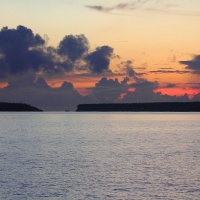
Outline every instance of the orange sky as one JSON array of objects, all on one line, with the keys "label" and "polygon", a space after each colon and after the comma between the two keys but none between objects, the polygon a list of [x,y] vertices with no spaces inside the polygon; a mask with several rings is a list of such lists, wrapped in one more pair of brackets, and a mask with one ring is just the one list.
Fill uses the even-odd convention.
[{"label": "orange sky", "polygon": [[[71,82],[78,91],[83,94],[85,93],[84,88],[94,87],[97,82],[103,77],[122,80],[127,74],[119,70],[119,65],[128,60],[132,61],[131,67],[140,77],[152,82],[157,81],[160,87],[154,92],[159,92],[170,95],[184,95],[186,92],[190,97],[199,92],[199,89],[193,89],[194,86],[199,84],[199,75],[191,70],[186,69],[186,65],[179,64],[179,61],[193,60],[194,56],[200,54],[200,41],[199,37],[200,29],[199,23],[200,19],[200,0],[171,0],[159,1],[155,0],[149,1],[138,1],[136,0],[128,2],[123,0],[101,1],[84,0],[80,2],[76,0],[72,1],[65,0],[63,1],[47,0],[42,1],[36,0],[31,4],[25,0],[10,0],[1,3],[0,11],[2,15],[2,19],[0,23],[0,27],[7,26],[10,28],[15,28],[19,25],[23,25],[32,29],[34,33],[37,33],[43,36],[48,35],[48,44],[57,47],[59,43],[65,35],[75,35],[84,34],[88,40],[90,45],[90,51],[94,51],[96,47],[100,46],[107,45],[113,48],[115,57],[111,59],[110,68],[114,74],[82,75],[74,73],[67,73],[60,76],[43,76],[51,87],[60,87],[64,81]],[[0,88],[5,87],[8,83],[4,80],[0,80]],[[174,84],[174,88],[165,88],[169,84]],[[120,9],[119,4],[124,4],[123,9]],[[96,10],[97,6],[101,6],[102,10]]]}]

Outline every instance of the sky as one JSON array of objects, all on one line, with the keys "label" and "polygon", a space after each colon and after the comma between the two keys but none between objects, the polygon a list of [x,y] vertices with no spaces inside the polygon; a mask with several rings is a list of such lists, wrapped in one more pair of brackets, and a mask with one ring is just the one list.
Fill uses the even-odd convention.
[{"label": "sky", "polygon": [[0,5],[1,16],[0,28],[0,101],[28,103],[41,109],[49,111],[76,110],[77,105],[83,103],[121,103],[144,102],[193,101],[200,101],[200,4],[200,0],[135,0],[131,1],[117,0],[106,1],[102,0],[36,0],[32,1],[22,0],[1,0]]}]

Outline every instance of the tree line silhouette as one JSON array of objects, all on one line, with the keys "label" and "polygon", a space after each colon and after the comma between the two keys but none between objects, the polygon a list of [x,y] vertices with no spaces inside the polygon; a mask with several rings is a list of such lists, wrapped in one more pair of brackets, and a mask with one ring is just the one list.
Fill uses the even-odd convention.
[{"label": "tree line silhouette", "polygon": [[89,111],[106,112],[200,112],[200,102],[156,102],[152,103],[122,103],[114,104],[116,103],[96,104],[79,104],[76,111],[79,112]]},{"label": "tree line silhouette", "polygon": [[39,109],[30,105],[22,103],[10,103],[0,102],[0,111],[19,111],[17,112],[22,111],[43,111]]}]

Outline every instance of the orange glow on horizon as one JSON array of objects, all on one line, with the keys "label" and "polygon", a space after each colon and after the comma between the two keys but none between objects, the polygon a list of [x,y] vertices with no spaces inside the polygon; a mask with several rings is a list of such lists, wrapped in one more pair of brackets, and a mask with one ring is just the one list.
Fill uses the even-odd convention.
[{"label": "orange glow on horizon", "polygon": [[129,93],[130,92],[134,92],[135,90],[135,88],[128,88]]},{"label": "orange glow on horizon", "polygon": [[76,91],[82,96],[87,96],[91,94],[92,92],[89,90],[81,88],[76,88]]},{"label": "orange glow on horizon", "polygon": [[122,100],[127,93],[121,93],[119,97],[120,100]]},{"label": "orange glow on horizon", "polygon": [[186,94],[187,94],[190,99],[194,97],[194,95],[198,94],[199,92],[200,94],[200,89],[184,88],[159,88],[153,91],[156,93],[160,93],[159,92],[163,95],[176,96],[182,96]]},{"label": "orange glow on horizon", "polygon": [[75,88],[89,88],[94,87],[96,83],[97,83],[104,77],[106,77],[108,79],[113,79],[118,78],[119,82],[122,81],[125,75],[123,74],[107,74],[103,76],[101,75],[96,75],[92,76],[88,74],[83,75],[71,74],[66,74],[65,76],[61,77],[54,77],[50,78],[48,77],[44,77],[44,78],[48,84],[50,86],[54,88],[60,87],[65,81],[67,82],[71,82]]},{"label": "orange glow on horizon", "polygon": [[8,86],[8,83],[6,82],[0,82],[0,88],[4,88],[4,87]]}]

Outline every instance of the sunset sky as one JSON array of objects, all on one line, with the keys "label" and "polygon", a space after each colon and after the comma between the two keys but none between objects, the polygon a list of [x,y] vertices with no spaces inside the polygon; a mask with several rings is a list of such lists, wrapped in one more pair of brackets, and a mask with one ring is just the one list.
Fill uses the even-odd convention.
[{"label": "sunset sky", "polygon": [[117,0],[106,1],[102,0],[39,0],[30,1],[24,0],[7,0],[0,2],[0,11],[1,15],[0,26],[0,79],[0,101],[28,103],[46,110],[62,110],[66,109],[75,110],[78,103],[135,102],[178,101],[200,101],[200,0],[135,0],[131,1]]}]

